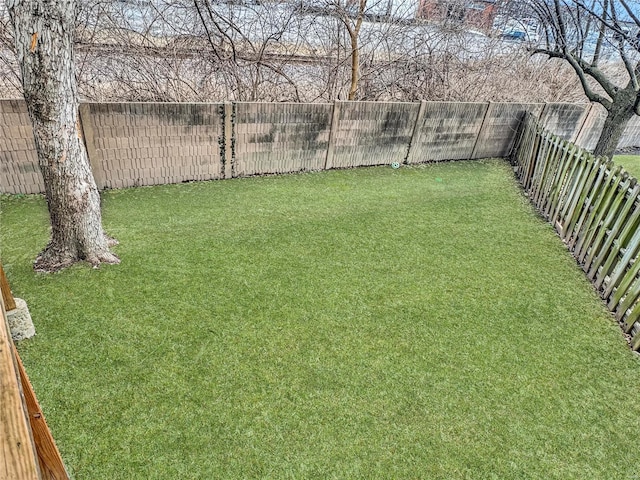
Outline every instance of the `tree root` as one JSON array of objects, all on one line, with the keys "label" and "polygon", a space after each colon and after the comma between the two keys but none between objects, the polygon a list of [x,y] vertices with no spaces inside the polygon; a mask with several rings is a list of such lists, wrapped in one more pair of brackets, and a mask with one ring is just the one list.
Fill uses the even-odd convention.
[{"label": "tree root", "polygon": [[105,264],[118,264],[122,261],[116,255],[108,251],[86,258],[86,261],[91,264],[94,268],[98,268],[100,264],[104,263]]},{"label": "tree root", "polygon": [[47,250],[46,249],[38,255],[33,264],[34,271],[41,273],[51,273],[59,271],[67,267],[78,261],[71,258],[55,258],[54,256],[46,254]]},{"label": "tree root", "polygon": [[105,239],[106,237],[108,247],[112,247],[118,245],[119,245],[119,241],[116,239],[110,236],[105,234]]},{"label": "tree root", "polygon": [[[107,249],[103,251],[93,252],[85,258],[81,258],[77,255],[73,255],[66,251],[56,248],[50,244],[38,255],[33,264],[34,271],[42,273],[51,273],[59,271],[81,261],[85,261],[97,269],[100,264],[119,264],[120,260],[118,256],[114,254]],[[118,244],[117,240],[108,237],[107,241],[109,246]]]},{"label": "tree root", "polygon": [[120,259],[114,254],[109,251],[94,255],[85,259],[75,258],[57,258],[41,254],[36,259],[33,265],[34,271],[42,273],[53,273],[61,270],[81,261],[86,261],[96,269],[101,264],[120,264]]}]

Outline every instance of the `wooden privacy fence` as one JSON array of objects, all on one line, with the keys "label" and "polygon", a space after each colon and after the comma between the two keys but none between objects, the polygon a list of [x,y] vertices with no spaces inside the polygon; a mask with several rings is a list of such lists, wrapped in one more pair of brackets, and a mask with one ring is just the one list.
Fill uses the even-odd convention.
[{"label": "wooden privacy fence", "polygon": [[540,212],[556,229],[626,333],[630,335],[631,348],[640,349],[640,208],[640,185],[637,180],[607,158],[597,158],[585,150],[542,129],[533,115],[527,113],[518,134],[512,157],[517,176],[531,200]]},{"label": "wooden privacy fence", "polygon": [[[505,157],[511,151],[519,124],[525,111],[533,112],[546,128],[568,140],[587,146],[593,142],[602,126],[601,110],[592,105],[553,103],[546,104],[437,102],[337,102],[330,104],[271,103],[83,103],[80,107],[80,123],[96,183],[100,189],[163,184],[269,174],[386,164]],[[43,193],[44,185],[39,168],[30,120],[24,100],[0,100],[0,193]],[[620,146],[634,145],[640,134],[640,117],[635,117],[626,130]]]},{"label": "wooden privacy fence", "polygon": [[0,453],[0,480],[69,480],[68,475],[38,402],[19,355],[12,341],[5,311],[13,309],[16,305],[7,282],[1,263],[0,265]]}]

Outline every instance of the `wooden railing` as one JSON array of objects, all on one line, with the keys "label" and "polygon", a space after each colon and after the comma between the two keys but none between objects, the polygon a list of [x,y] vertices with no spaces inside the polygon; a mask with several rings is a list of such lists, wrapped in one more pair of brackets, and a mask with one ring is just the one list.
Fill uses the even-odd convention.
[{"label": "wooden railing", "polygon": [[558,233],[621,325],[629,340],[632,350],[640,349],[640,206],[640,186],[635,178],[606,158],[596,158],[590,153],[542,129],[533,116],[528,113],[522,123],[511,158],[518,178],[530,199],[539,211],[556,229]]},{"label": "wooden railing", "polygon": [[11,338],[6,311],[17,307],[13,298],[1,264],[0,267],[0,449],[2,453],[0,467],[0,480],[65,480],[69,478],[23,365]]}]

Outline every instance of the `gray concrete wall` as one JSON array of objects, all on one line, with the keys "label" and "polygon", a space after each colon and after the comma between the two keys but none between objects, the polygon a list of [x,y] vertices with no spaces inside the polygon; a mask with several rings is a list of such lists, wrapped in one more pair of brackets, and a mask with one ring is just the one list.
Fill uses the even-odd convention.
[{"label": "gray concrete wall", "polygon": [[[146,103],[81,104],[80,111],[86,146],[99,188],[116,188],[226,178],[271,173],[280,173],[374,165],[508,156],[512,147],[518,123],[526,110],[532,111],[552,132],[592,149],[604,122],[603,110],[597,106],[566,104],[532,104],[425,102],[419,103],[337,102],[332,104],[247,103],[205,104]],[[0,100],[0,193],[40,193],[44,187],[38,167],[31,127],[25,104],[22,100]],[[640,116],[630,123],[620,145],[631,146],[640,143]]]}]

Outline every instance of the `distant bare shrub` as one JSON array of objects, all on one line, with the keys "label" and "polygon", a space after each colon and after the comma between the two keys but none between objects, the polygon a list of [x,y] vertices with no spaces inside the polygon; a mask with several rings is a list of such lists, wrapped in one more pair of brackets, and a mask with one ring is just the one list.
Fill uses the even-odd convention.
[{"label": "distant bare shrub", "polygon": [[[370,13],[364,18],[357,42],[360,55],[357,88],[353,94],[352,42],[344,23],[349,21],[349,11],[344,7],[336,14],[340,3],[327,1],[323,11],[305,5],[281,3],[265,5],[214,4],[204,0],[162,0],[151,2],[108,2],[90,0],[83,2],[77,21],[76,44],[77,77],[82,98],[91,101],[271,101],[314,102],[348,98],[350,92],[359,100],[417,101],[421,100],[519,102],[582,102],[586,100],[579,83],[569,67],[560,61],[530,56],[524,47],[455,28],[446,28],[388,16],[372,22]],[[20,84],[6,9],[1,5],[0,15],[0,97],[20,96]],[[624,72],[624,68],[614,65],[609,69]]]}]

